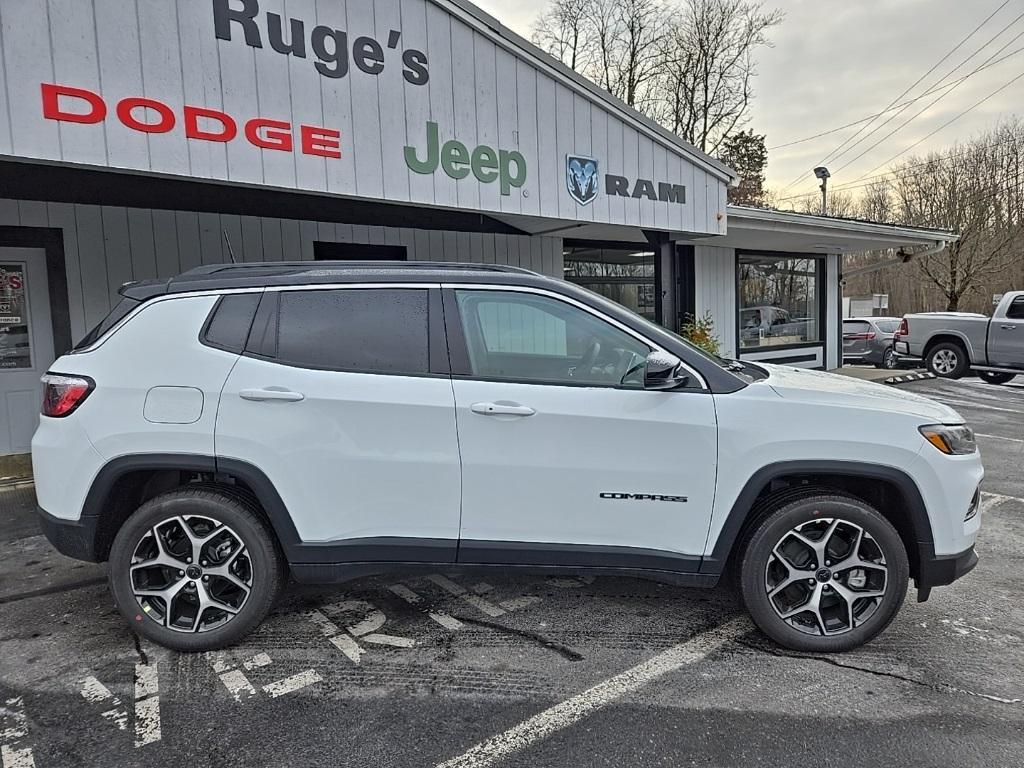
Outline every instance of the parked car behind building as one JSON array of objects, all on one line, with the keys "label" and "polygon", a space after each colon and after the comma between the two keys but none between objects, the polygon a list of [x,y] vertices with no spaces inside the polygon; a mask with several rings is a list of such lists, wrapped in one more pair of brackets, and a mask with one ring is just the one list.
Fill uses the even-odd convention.
[{"label": "parked car behind building", "polygon": [[894,336],[900,324],[900,318],[884,317],[859,317],[843,319],[843,363],[872,364],[879,368],[894,369],[897,365],[897,359],[893,347]]}]

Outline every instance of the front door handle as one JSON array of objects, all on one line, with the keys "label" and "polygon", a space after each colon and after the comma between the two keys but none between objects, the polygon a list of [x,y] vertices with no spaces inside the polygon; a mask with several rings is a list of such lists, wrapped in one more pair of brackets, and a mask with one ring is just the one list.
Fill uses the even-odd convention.
[{"label": "front door handle", "polygon": [[244,399],[254,401],[282,401],[293,402],[302,401],[304,397],[303,393],[282,389],[244,389],[239,391],[239,396]]},{"label": "front door handle", "polygon": [[1007,325],[1008,324],[1002,324],[1004,325],[1000,325],[1000,328],[1004,330],[1013,330],[1017,327],[1016,326],[1011,324]]},{"label": "front door handle", "polygon": [[497,415],[530,416],[535,414],[535,410],[530,407],[516,404],[507,404],[488,402],[480,402],[471,405],[471,412],[483,415]]}]

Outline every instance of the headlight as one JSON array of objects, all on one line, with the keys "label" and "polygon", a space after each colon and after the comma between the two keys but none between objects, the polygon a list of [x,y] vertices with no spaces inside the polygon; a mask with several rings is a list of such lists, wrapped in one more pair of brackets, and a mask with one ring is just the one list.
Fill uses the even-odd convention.
[{"label": "headlight", "polygon": [[949,455],[961,455],[974,453],[977,449],[973,430],[965,425],[952,426],[948,425],[928,425],[919,427],[921,434],[933,445],[942,452]]}]

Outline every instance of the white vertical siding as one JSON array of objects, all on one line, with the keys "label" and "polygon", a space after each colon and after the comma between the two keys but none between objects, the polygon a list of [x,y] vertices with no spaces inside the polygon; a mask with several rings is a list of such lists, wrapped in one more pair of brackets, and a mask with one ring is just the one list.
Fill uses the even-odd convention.
[{"label": "white vertical siding", "polygon": [[737,312],[736,281],[736,263],[735,252],[733,248],[699,245],[694,245],[695,308],[698,318],[709,311],[714,321],[715,332],[721,343],[720,351],[723,356],[736,357],[736,334]]},{"label": "white vertical siding", "polygon": [[[476,18],[439,0],[260,0],[256,22],[262,47],[248,46],[239,22],[229,22],[230,40],[216,39],[210,0],[0,0],[0,155],[47,160],[396,201],[721,234],[726,186],[690,153],[535,58],[532,53],[496,35]],[[472,173],[456,181],[439,168],[431,174],[417,174],[406,166],[403,150],[407,144],[423,150],[427,121],[438,123],[440,144],[455,138],[472,151],[478,144],[522,153],[527,168],[524,185],[501,195],[498,181],[480,182]],[[687,186],[685,204],[600,194],[592,205],[576,205],[565,186],[565,155],[588,155],[597,158],[600,172]],[[347,32],[349,45],[360,36],[371,36],[384,46],[384,67],[378,75],[358,70],[351,56],[345,77],[320,75],[309,37],[317,24]],[[58,122],[43,118],[40,84],[52,83],[99,92],[107,106],[107,117],[99,123]],[[170,131],[145,133],[125,127],[116,115],[116,103],[129,96],[156,99],[171,108],[176,122]],[[226,142],[185,138],[182,109],[185,105],[226,111],[238,124],[238,135]],[[244,122],[256,116],[291,123],[295,151],[256,148],[244,137]],[[299,125],[323,126],[341,132],[341,158],[326,158],[301,153]],[[285,44],[292,44],[289,18],[303,21],[305,57],[275,52],[269,41],[267,13],[283,16]],[[408,82],[403,75],[402,52],[412,48],[426,53],[429,77],[425,85]],[[137,107],[134,118],[153,124],[157,114]],[[386,47],[391,30],[402,33],[395,49]],[[80,101],[63,104],[81,110]]]},{"label": "white vertical siding", "polygon": [[63,230],[72,337],[77,339],[103,318],[117,298],[117,289],[126,281],[150,278],[166,278],[198,265],[230,261],[224,231],[238,261],[271,261],[312,259],[314,241],[404,245],[411,260],[509,264],[559,278],[563,276],[562,238],[364,226],[263,217],[12,200],[0,199],[0,226],[54,227]]},{"label": "white vertical siding", "polygon": [[841,366],[841,341],[839,320],[841,305],[841,289],[839,282],[841,256],[833,254],[826,256],[825,264],[826,316],[823,321],[826,343],[826,358],[824,362],[825,367],[830,370]]}]

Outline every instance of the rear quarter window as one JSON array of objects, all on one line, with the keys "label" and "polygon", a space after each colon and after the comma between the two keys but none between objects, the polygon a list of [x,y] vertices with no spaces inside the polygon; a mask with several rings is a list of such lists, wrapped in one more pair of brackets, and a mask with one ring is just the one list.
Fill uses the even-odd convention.
[{"label": "rear quarter window", "polygon": [[206,345],[232,352],[241,353],[245,345],[261,294],[257,292],[252,293],[230,294],[221,297],[213,309],[201,335],[201,339]]},{"label": "rear quarter window", "polygon": [[88,347],[97,341],[141,303],[139,300],[125,297],[120,300],[103,320],[94,327],[74,346],[72,351],[79,351]]}]

